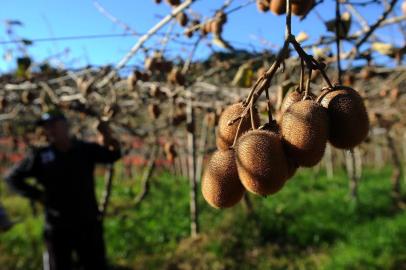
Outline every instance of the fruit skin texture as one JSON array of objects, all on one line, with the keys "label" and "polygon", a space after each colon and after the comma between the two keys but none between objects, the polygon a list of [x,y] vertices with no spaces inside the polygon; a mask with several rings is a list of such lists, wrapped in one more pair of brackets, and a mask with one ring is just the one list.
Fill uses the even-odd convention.
[{"label": "fruit skin texture", "polygon": [[329,132],[329,122],[327,110],[319,104],[310,100],[305,100],[292,104],[284,114],[283,114],[281,122],[281,132],[287,155],[300,166],[310,167],[316,165],[323,157]]},{"label": "fruit skin texture", "polygon": [[[301,93],[297,91],[291,91],[283,100],[280,111],[283,113],[293,104],[302,100],[305,94],[304,90],[302,93]],[[315,95],[311,93],[309,93],[309,97],[312,99],[316,98],[315,97]]]},{"label": "fruit skin texture", "polygon": [[273,132],[262,130],[254,130],[246,133],[239,139],[236,145],[236,155],[238,174],[242,183],[247,190],[253,193],[264,196],[276,193],[283,187],[289,173],[288,163],[284,151],[280,135]]},{"label": "fruit skin texture", "polygon": [[211,157],[206,167],[202,180],[202,193],[205,200],[212,206],[216,208],[228,208],[233,206],[241,200],[245,192],[245,190],[239,179],[236,166],[234,150],[217,150]]},{"label": "fruit skin texture", "polygon": [[369,129],[369,121],[367,111],[362,98],[357,91],[350,89],[342,89],[329,92],[322,97],[321,104],[327,109],[330,122],[330,129],[329,142],[334,146],[341,149],[349,149],[361,143],[367,137]]},{"label": "fruit skin texture", "polygon": [[[219,119],[217,134],[216,139],[216,143],[219,150],[225,150],[229,148],[233,143],[236,132],[239,124],[239,120],[234,123],[233,125],[229,126],[228,123],[229,121],[234,119],[239,116],[240,116],[244,109],[241,103],[235,103],[235,104],[228,106],[222,113]],[[245,118],[244,118],[240,127],[239,136],[240,136],[247,131],[251,129],[251,123],[250,116],[249,112]],[[255,109],[253,113],[254,122],[254,126],[258,127],[260,123],[259,115]]]}]

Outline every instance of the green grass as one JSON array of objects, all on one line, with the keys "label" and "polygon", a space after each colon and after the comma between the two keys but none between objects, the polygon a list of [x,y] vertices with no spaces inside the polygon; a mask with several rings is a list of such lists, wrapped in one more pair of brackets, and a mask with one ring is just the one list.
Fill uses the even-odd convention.
[{"label": "green grass", "polygon": [[[175,177],[165,172],[157,172],[151,181],[149,194],[141,204],[127,211],[109,216],[105,222],[105,235],[109,258],[116,269],[176,269],[380,269],[406,269],[406,212],[394,210],[390,197],[390,167],[379,171],[371,169],[364,171],[359,190],[359,202],[355,203],[348,198],[348,182],[344,172],[338,172],[333,179],[327,179],[322,171],[316,174],[314,170],[301,170],[278,194],[265,198],[250,195],[254,208],[254,213],[248,214],[243,203],[226,210],[217,210],[209,207],[200,196],[199,202],[200,213],[199,218],[202,233],[195,239],[189,238],[189,221],[188,184],[186,179]],[[10,231],[0,235],[0,261],[1,269],[40,269],[42,244],[42,217],[32,218],[27,201],[7,193],[3,201],[13,218],[22,221]],[[131,200],[139,191],[139,179],[115,182],[110,210],[123,205],[131,206]],[[102,181],[98,181],[98,190],[103,186]]]}]

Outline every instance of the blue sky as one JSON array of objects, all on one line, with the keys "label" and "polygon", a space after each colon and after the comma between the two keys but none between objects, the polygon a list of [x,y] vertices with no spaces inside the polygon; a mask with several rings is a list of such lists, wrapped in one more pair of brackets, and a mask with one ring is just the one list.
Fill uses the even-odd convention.
[{"label": "blue sky", "polygon": [[[16,28],[16,33],[21,37],[29,39],[55,37],[107,34],[119,34],[124,33],[123,29],[113,23],[97,11],[92,0],[73,0],[67,1],[45,0],[2,0],[0,12],[0,41],[9,41],[3,21],[8,19],[20,20],[25,26]],[[114,38],[71,40],[35,43],[28,50],[29,55],[37,62],[42,61],[48,57],[62,52],[68,48],[70,52],[64,54],[56,60],[52,59],[55,64],[61,62],[67,67],[78,68],[88,64],[98,65],[113,64],[117,63],[132,46],[137,41],[138,37],[116,37]],[[284,22],[284,16],[276,16],[270,13],[259,13],[254,4],[231,14],[224,32],[225,39],[230,40],[236,48],[261,50],[265,48],[270,49],[276,49],[283,42]],[[144,33],[171,10],[164,2],[157,6],[153,0],[100,0],[99,3],[115,16],[133,28],[137,32]],[[313,41],[327,32],[319,16],[326,20],[334,17],[334,1],[326,0],[317,9],[318,17],[314,11],[301,23],[297,18],[293,18],[293,30],[296,34],[301,31],[307,32]],[[195,3],[189,11],[199,14],[205,19],[212,14],[215,9],[222,5],[223,1],[219,0],[200,0]],[[380,30],[379,35],[389,42],[402,43],[403,38],[395,25]],[[2,57],[8,50],[17,48],[15,44],[0,45],[0,73],[11,69],[15,66],[14,61],[7,61]],[[380,5],[372,5],[366,8],[358,8],[362,15],[370,22],[375,20],[383,10]],[[166,50],[170,57],[184,56],[188,54],[190,46],[178,44],[170,44]],[[206,45],[202,45],[197,52],[197,57],[204,58],[210,51]],[[140,64],[144,54],[140,52],[130,64]],[[246,0],[234,0],[232,7],[246,2]],[[159,40],[155,39],[148,42],[149,47],[155,45]],[[355,22],[352,26],[352,32],[360,28]],[[19,52],[15,50],[13,57],[19,56]],[[396,7],[395,11],[399,15],[400,7]],[[184,41],[189,43],[193,41],[185,38]],[[164,28],[160,33],[166,33]],[[181,30],[176,26],[175,30]]]}]

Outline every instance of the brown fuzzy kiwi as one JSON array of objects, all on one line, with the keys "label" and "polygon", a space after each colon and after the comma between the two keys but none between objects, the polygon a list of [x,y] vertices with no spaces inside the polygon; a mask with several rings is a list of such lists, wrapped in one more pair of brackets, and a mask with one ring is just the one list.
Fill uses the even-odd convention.
[{"label": "brown fuzzy kiwi", "polygon": [[176,85],[184,85],[185,83],[185,78],[180,69],[176,68],[173,68],[169,74],[168,73],[167,79],[169,83]]},{"label": "brown fuzzy kiwi", "polygon": [[286,0],[271,0],[270,6],[270,10],[275,14],[277,15],[281,15],[286,13]]},{"label": "brown fuzzy kiwi", "polygon": [[35,94],[33,92],[29,91],[25,90],[27,91],[22,92],[21,97],[21,102],[26,105],[30,104],[34,101],[35,97]]},{"label": "brown fuzzy kiwi", "polygon": [[304,100],[292,104],[282,116],[281,125],[281,132],[287,155],[300,166],[310,167],[316,165],[323,157],[329,132],[329,124],[327,110],[317,103],[310,100]]},{"label": "brown fuzzy kiwi", "polygon": [[[286,95],[284,99],[280,109],[283,114],[292,104],[293,104],[302,100],[305,94],[305,92],[292,91]],[[315,95],[311,93],[309,93],[309,97],[310,99],[314,99],[315,97]]]},{"label": "brown fuzzy kiwi", "polygon": [[[217,147],[222,150],[226,150],[233,144],[235,135],[236,135],[237,130],[240,120],[236,121],[233,125],[228,125],[228,122],[232,120],[241,115],[244,110],[242,103],[236,103],[229,106],[224,110],[220,116],[219,120],[217,133],[216,140]],[[251,126],[251,121],[250,114],[247,114],[244,118],[241,124],[239,132],[239,136],[240,136],[247,131],[251,129],[252,125]],[[254,126],[257,127],[259,126],[260,122],[259,116],[256,110],[253,113],[254,122]]]},{"label": "brown fuzzy kiwi", "polygon": [[179,25],[183,27],[187,25],[188,21],[188,19],[187,15],[183,12],[179,13],[176,17],[177,22],[178,20]]},{"label": "brown fuzzy kiwi", "polygon": [[[314,3],[314,0],[292,0],[292,13],[298,16],[302,16],[304,15],[310,10]],[[281,15],[286,13],[286,0],[271,0],[270,10],[277,15]]]},{"label": "brown fuzzy kiwi", "polygon": [[180,0],[166,0],[166,1],[170,6],[175,7],[179,5],[180,5]]},{"label": "brown fuzzy kiwi", "polygon": [[292,0],[292,13],[298,16],[302,16],[306,14],[307,14],[314,4],[314,0]]},{"label": "brown fuzzy kiwi", "polygon": [[148,108],[148,112],[149,114],[152,119],[156,119],[160,116],[161,112],[161,111],[158,105],[156,104],[149,104]]},{"label": "brown fuzzy kiwi", "polygon": [[264,196],[276,193],[282,188],[288,176],[289,172],[287,159],[285,155],[280,135],[273,132],[262,130],[254,130],[246,133],[238,139],[236,147],[236,155],[238,174],[242,183],[247,190],[253,193]]},{"label": "brown fuzzy kiwi", "polygon": [[338,148],[345,149],[349,149],[359,144],[367,137],[369,129],[369,121],[367,111],[362,98],[358,93],[358,92],[350,88],[343,88],[324,94],[322,92],[322,97],[321,104],[327,109],[330,120],[330,131],[329,140],[332,145]]},{"label": "brown fuzzy kiwi", "polygon": [[242,198],[245,192],[245,190],[239,179],[237,169],[234,150],[220,150],[213,153],[207,165],[202,178],[202,184],[201,186],[204,199],[212,206],[216,208],[226,208],[231,207],[238,203]]},{"label": "brown fuzzy kiwi", "polygon": [[269,11],[270,5],[270,1],[268,0],[257,0],[256,3],[257,7],[260,12],[265,12]]},{"label": "brown fuzzy kiwi", "polygon": [[134,90],[137,84],[137,81],[141,79],[142,75],[140,71],[136,70],[135,70],[128,76],[127,81],[127,85],[130,90]]},{"label": "brown fuzzy kiwi", "polygon": [[162,92],[159,85],[155,84],[152,84],[150,87],[149,91],[149,95],[152,97],[156,98],[160,98],[166,95]]}]

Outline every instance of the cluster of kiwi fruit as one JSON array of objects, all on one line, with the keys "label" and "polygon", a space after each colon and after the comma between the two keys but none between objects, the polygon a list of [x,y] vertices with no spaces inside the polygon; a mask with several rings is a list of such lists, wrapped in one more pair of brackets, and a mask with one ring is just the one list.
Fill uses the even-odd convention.
[{"label": "cluster of kiwi fruit", "polygon": [[[353,88],[342,86],[336,86],[331,89],[323,90],[318,97],[297,90],[286,95],[281,109],[282,113],[279,121],[274,120],[260,127],[260,120],[258,112],[254,108],[239,121],[232,121],[241,116],[246,108],[242,103],[233,104],[226,108],[220,116],[216,138],[217,149],[207,163],[202,180],[202,193],[205,200],[212,206],[216,208],[225,208],[232,207],[240,201],[247,190],[252,193],[263,196],[274,194],[282,189],[287,180],[291,178],[299,167],[311,167],[320,162],[323,156],[327,142],[340,149],[350,149],[361,143],[368,136],[369,126],[368,115],[362,97]],[[233,143],[237,134],[236,144]],[[240,127],[237,135],[238,124]]]},{"label": "cluster of kiwi fruit", "polygon": [[[258,10],[262,12],[272,11],[273,13],[277,15],[281,15],[286,13],[286,0],[258,0],[256,1]],[[292,0],[292,13],[295,15],[299,16],[303,16],[307,14],[316,2],[313,0]]]},{"label": "cluster of kiwi fruit", "polygon": [[227,14],[222,11],[217,11],[214,16],[213,18],[209,19],[202,23],[201,21],[197,20],[192,20],[189,25],[186,29],[184,33],[184,34],[189,38],[193,37],[193,34],[199,31],[200,31],[201,35],[204,36],[208,35],[210,33],[218,37],[222,35],[224,26],[227,21]]}]

